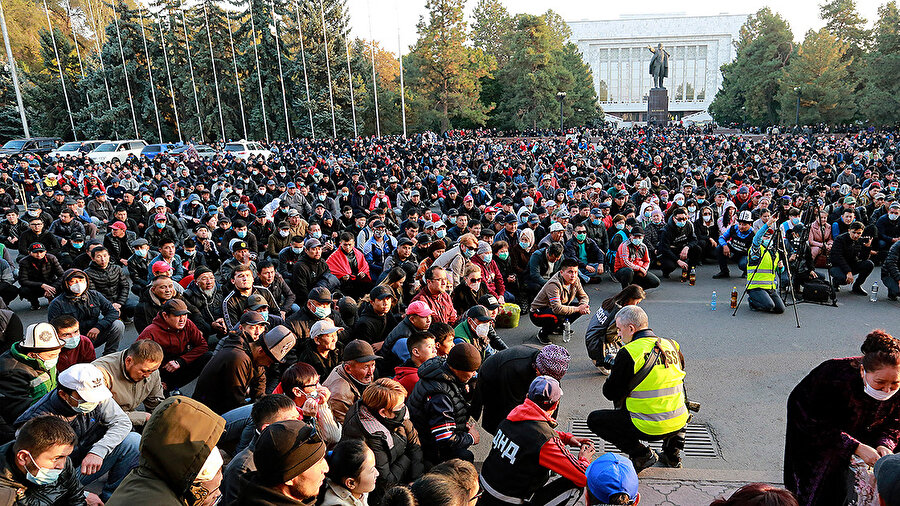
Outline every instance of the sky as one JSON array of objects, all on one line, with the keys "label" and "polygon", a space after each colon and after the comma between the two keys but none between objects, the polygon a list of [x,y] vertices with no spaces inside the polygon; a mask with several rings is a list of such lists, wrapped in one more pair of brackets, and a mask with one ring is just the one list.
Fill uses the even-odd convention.
[{"label": "sky", "polygon": [[[723,2],[719,0],[696,0],[675,4],[670,0],[644,0],[636,4],[601,1],[567,0],[501,0],[512,14],[523,13],[540,14],[552,8],[568,21],[616,19],[622,15],[675,13],[686,15],[751,14],[767,5],[787,20],[797,40],[802,40],[805,33],[811,29],[818,29],[825,24],[819,17],[820,0],[795,0],[775,3],[758,0],[744,0],[737,2]],[[353,37],[378,40],[384,48],[395,53],[402,44],[404,54],[417,38],[416,25],[420,17],[426,13],[425,0],[348,0]],[[861,15],[871,23],[877,16],[877,8],[887,0],[857,0],[857,7]],[[466,0],[467,21],[471,22],[471,14],[478,0]]]}]

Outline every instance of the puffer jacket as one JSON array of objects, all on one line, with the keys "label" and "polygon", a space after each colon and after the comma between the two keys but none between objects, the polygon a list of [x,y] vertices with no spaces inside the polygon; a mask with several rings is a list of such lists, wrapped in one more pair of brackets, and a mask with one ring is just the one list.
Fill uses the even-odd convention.
[{"label": "puffer jacket", "polygon": [[416,430],[404,411],[402,421],[386,420],[374,414],[360,401],[350,408],[344,420],[342,440],[362,439],[375,455],[375,466],[378,472],[375,489],[369,494],[369,501],[378,505],[385,491],[396,484],[413,482],[424,473],[424,464],[422,451]]},{"label": "puffer jacket", "polygon": [[105,269],[92,262],[85,271],[89,278],[94,290],[98,291],[107,298],[110,302],[124,305],[127,301],[129,294],[130,282],[120,266],[109,263]]},{"label": "puffer jacket", "polygon": [[212,322],[223,317],[223,308],[222,304],[224,296],[218,284],[215,288],[211,297],[207,297],[196,283],[192,281],[187,287],[183,293],[182,298],[186,303],[195,307],[197,311],[188,315],[190,319],[207,338],[218,333],[212,326]]},{"label": "puffer jacket", "polygon": [[38,260],[26,254],[20,257],[19,264],[19,283],[24,288],[28,288],[39,290],[42,284],[46,284],[58,288],[64,272],[58,260],[54,255],[47,253],[43,260]]},{"label": "puffer jacket", "polygon": [[65,467],[56,481],[47,485],[36,485],[28,480],[15,464],[14,442],[10,442],[0,447],[0,504],[12,506],[36,506],[85,505],[84,489],[79,480],[74,466],[71,460],[67,458]]},{"label": "puffer jacket", "polygon": [[105,504],[109,506],[131,506],[141,504],[151,504],[158,506],[193,505],[198,488],[194,484],[195,478],[224,431],[224,419],[199,402],[182,396],[175,396],[167,399],[158,406],[144,428],[140,449],[141,453],[139,464],[125,479]]},{"label": "puffer jacket", "polygon": [[[68,314],[78,319],[81,329],[85,331],[96,328],[102,332],[108,330],[120,315],[119,311],[113,307],[110,301],[99,292],[92,288],[90,279],[85,272],[79,269],[70,269],[63,275],[59,295],[52,300],[49,306],[47,319],[51,321],[59,315]],[[66,282],[78,274],[86,279],[87,287],[81,295],[75,295],[68,287]]]},{"label": "puffer jacket", "polygon": [[139,295],[150,284],[147,279],[150,266],[149,261],[149,252],[147,256],[142,257],[136,254],[132,254],[128,259],[128,266],[129,276],[135,288],[133,292]]},{"label": "puffer jacket", "polygon": [[407,400],[410,417],[420,437],[425,457],[430,462],[441,462],[441,448],[465,449],[474,444],[474,440],[468,431],[467,423],[470,409],[468,386],[460,382],[452,372],[443,357],[434,357],[419,367],[419,380]]},{"label": "puffer jacket", "polygon": [[302,306],[306,304],[309,292],[323,276],[331,272],[325,260],[321,259],[317,260],[312,259],[308,255],[303,254],[300,259],[294,266],[291,278],[291,288],[295,295],[298,304]]}]

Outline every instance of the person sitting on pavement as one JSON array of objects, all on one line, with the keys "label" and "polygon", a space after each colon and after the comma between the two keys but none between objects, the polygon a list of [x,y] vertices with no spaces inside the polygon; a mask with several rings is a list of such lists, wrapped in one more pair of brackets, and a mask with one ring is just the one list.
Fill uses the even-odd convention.
[{"label": "person sitting on pavement", "polygon": [[338,333],[343,327],[337,327],[329,317],[318,321],[311,326],[309,339],[304,340],[298,353],[297,360],[312,366],[319,375],[318,383],[323,382],[338,364],[340,355],[337,350]]},{"label": "person sitting on pavement", "polygon": [[253,404],[251,414],[253,425],[256,429],[252,438],[248,445],[233,457],[228,463],[223,472],[221,489],[222,493],[222,504],[235,504],[239,490],[240,480],[250,472],[256,471],[256,466],[253,460],[256,445],[260,433],[271,424],[287,420],[297,420],[299,415],[296,405],[287,396],[280,394],[271,394],[263,397]]},{"label": "person sitting on pavement", "polygon": [[375,361],[381,357],[377,356],[369,343],[361,340],[352,340],[345,346],[342,355],[342,364],[334,368],[322,385],[331,393],[328,404],[337,422],[342,424],[346,414],[352,405],[358,401],[365,388],[374,381]]},{"label": "person sitting on pavement", "polygon": [[[487,292],[493,295],[499,300],[502,305],[505,301],[504,298],[507,290],[503,275],[499,266],[497,260],[494,256],[492,245],[484,241],[480,241],[477,255],[472,259],[472,263],[481,269],[482,280],[482,284],[487,290]],[[505,251],[508,259],[508,250]]]},{"label": "person sitting on pavement", "polygon": [[103,344],[103,354],[111,354],[117,351],[125,330],[124,325],[119,318],[120,314],[110,301],[97,291],[92,289],[88,277],[83,270],[71,269],[64,274],[60,294],[52,300],[48,309],[48,319],[52,320],[62,314],[70,314],[76,317],[83,327],[89,329],[86,334],[96,348]]},{"label": "person sitting on pavement", "polygon": [[631,284],[636,284],[646,289],[655,288],[661,284],[658,277],[649,271],[651,265],[648,248],[644,241],[644,231],[641,227],[636,225],[631,228],[628,239],[624,241],[618,246],[613,269],[614,275],[623,288]]},{"label": "person sitting on pavement", "polygon": [[[285,324],[297,337],[299,342],[304,342],[311,337],[310,330],[315,323],[329,317],[337,326],[343,328],[339,333],[339,341],[346,342],[346,333],[343,329],[344,323],[339,312],[333,310],[334,301],[331,292],[326,287],[314,287],[306,294],[304,305],[301,309],[288,318]],[[289,356],[289,361],[295,361],[294,357],[299,353],[299,348]]]},{"label": "person sitting on pavement", "polygon": [[7,504],[41,504],[75,504],[93,506],[101,504],[99,497],[93,493],[86,493],[70,457],[76,446],[76,433],[66,421],[54,416],[47,415],[35,418],[24,424],[17,434],[16,439],[0,447],[0,497],[7,498]]},{"label": "person sitting on pavement", "polygon": [[297,303],[302,306],[306,301],[305,296],[315,287],[324,287],[330,289],[335,289],[340,285],[337,279],[332,273],[326,261],[322,257],[323,245],[319,239],[309,238],[304,243],[304,252],[300,255],[300,259],[294,266],[291,277],[291,288],[297,298]]},{"label": "person sitting on pavement", "polygon": [[462,280],[453,290],[451,294],[451,298],[455,310],[458,315],[462,315],[470,308],[478,303],[479,298],[489,293],[483,280],[483,270],[473,262],[469,262],[464,268]]},{"label": "person sitting on pavement", "polygon": [[900,295],[900,241],[893,244],[890,248],[883,264],[881,277],[883,285],[887,288],[887,300],[896,301]]},{"label": "person sitting on pavement", "polygon": [[697,238],[687,209],[680,207],[673,211],[671,220],[664,227],[659,238],[658,253],[663,277],[667,278],[674,271],[679,268],[684,272],[688,272],[700,263],[702,252],[702,245]]},{"label": "person sitting on pavement", "polygon": [[43,243],[36,242],[27,247],[27,253],[18,260],[19,266],[19,283],[21,287],[20,296],[31,303],[31,311],[40,309],[40,297],[46,298],[49,302],[55,298],[62,282],[64,272],[59,262],[55,256],[47,252]]},{"label": "person sitting on pavement", "polygon": [[594,460],[588,467],[586,473],[587,506],[608,504],[625,505],[639,505],[641,497],[638,491],[639,485],[637,474],[630,460],[626,457],[612,453],[605,453]]},{"label": "person sitting on pavement", "polygon": [[425,271],[423,277],[424,281],[424,285],[412,300],[410,305],[418,301],[424,303],[434,314],[434,320],[453,325],[456,323],[459,317],[453,305],[450,293],[451,288],[448,280],[449,272],[440,266],[433,265]]},{"label": "person sitting on pavement", "polygon": [[377,285],[369,291],[369,301],[361,304],[358,318],[353,327],[353,335],[358,336],[374,345],[381,346],[385,339],[396,326],[398,322],[391,310],[394,304],[394,294],[390,287],[383,285]]},{"label": "person sitting on pavement", "polygon": [[629,305],[639,305],[646,297],[644,290],[636,284],[632,284],[625,287],[618,293],[604,300],[601,305],[591,318],[585,336],[585,343],[588,354],[601,374],[608,375],[615,356],[622,344],[618,335],[618,330],[615,323],[615,316],[622,307]]},{"label": "person sitting on pavement", "polygon": [[849,230],[837,236],[834,241],[829,258],[831,265],[830,272],[833,286],[836,291],[842,286],[852,284],[851,293],[859,295],[869,295],[863,286],[868,277],[874,269],[874,262],[869,259],[872,237],[863,237],[864,226],[861,222],[855,221],[849,225]]},{"label": "person sitting on pavement", "polygon": [[540,348],[528,345],[518,345],[497,353],[484,360],[480,369],[476,386],[476,395],[482,406],[481,427],[490,434],[496,434],[497,427],[509,414],[513,409],[524,401],[532,380],[538,376],[550,376],[561,382],[569,367],[570,357],[569,351],[560,346],[552,344]]},{"label": "person sitting on pavement", "polygon": [[112,394],[104,383],[102,371],[90,364],[75,364],[59,375],[57,387],[23,413],[15,422],[16,426],[21,426],[31,419],[47,414],[56,416],[69,423],[76,432],[77,442],[71,457],[73,464],[79,467],[78,476],[82,484],[87,485],[109,473],[98,497],[105,503],[126,476],[138,463],[140,436],[132,431],[130,419],[112,398]]},{"label": "person sitting on pavement", "polygon": [[583,284],[600,281],[604,272],[604,255],[600,248],[594,240],[589,238],[587,234],[587,228],[584,222],[575,225],[573,238],[566,242],[563,255],[567,258],[573,258],[578,261],[579,269],[579,275]]},{"label": "person sitting on pavement", "polygon": [[728,263],[736,263],[742,272],[746,271],[747,255],[751,247],[754,234],[752,227],[753,219],[752,214],[748,209],[739,213],[736,224],[729,226],[719,238],[716,253],[719,265],[720,271],[712,277],[716,279],[730,278]]},{"label": "person sitting on pavement", "polygon": [[21,342],[14,343],[9,350],[0,355],[0,390],[3,394],[0,398],[0,441],[5,442],[11,440],[15,435],[12,426],[18,417],[32,405],[57,386],[57,368],[58,358],[65,342],[59,338],[55,328],[47,322],[29,325]]},{"label": "person sitting on pavement", "polygon": [[[162,275],[154,279],[147,290],[141,295],[139,304],[136,308],[134,324],[135,330],[139,333],[143,331],[152,321],[157,315],[167,301],[173,299],[180,299],[184,301],[183,296],[179,293],[178,289],[180,285],[176,283],[168,276]],[[185,300],[191,314],[195,314],[197,310]]]},{"label": "person sitting on pavement", "polygon": [[455,328],[455,332],[454,344],[465,342],[472,344],[478,349],[482,356],[483,360],[499,351],[493,347],[490,338],[490,331],[494,323],[494,319],[486,308],[479,303],[470,307],[466,312],[465,317]]},{"label": "person sitting on pavement", "polygon": [[375,453],[361,440],[350,440],[340,441],[326,457],[329,466],[324,487],[324,492],[320,506],[343,506],[347,505],[358,506],[369,504],[369,495],[375,488],[379,473],[376,467]]},{"label": "person sitting on pavement", "polygon": [[[164,356],[162,347],[153,340],[137,340],[125,350],[109,355],[104,356],[92,362],[103,374],[104,384],[111,390],[113,399],[128,416],[136,430],[142,430],[153,411],[164,399],[162,382],[159,371]],[[144,411],[137,410],[143,405]]]},{"label": "person sitting on pavement", "polygon": [[133,240],[130,245],[134,253],[127,259],[127,264],[129,277],[132,283],[131,292],[139,297],[143,294],[150,285],[149,276],[150,269],[149,256],[150,247],[148,241],[143,238]]},{"label": "person sitting on pavement", "polygon": [[228,333],[223,315],[223,303],[224,295],[221,288],[216,282],[215,277],[211,269],[206,266],[199,266],[194,273],[194,278],[184,291],[182,295],[183,300],[196,308],[197,312],[189,314],[189,318],[197,327],[210,345],[214,345]]},{"label": "person sitting on pavement", "polygon": [[105,246],[96,246],[91,252],[92,261],[85,271],[93,288],[109,300],[115,309],[119,311],[122,316],[123,323],[132,323],[136,303],[129,302],[130,288],[130,281],[119,265],[111,263],[109,251]]},{"label": "person sitting on pavement", "polygon": [[544,248],[538,249],[529,257],[527,274],[523,281],[523,287],[527,295],[524,300],[531,298],[530,294],[537,294],[542,288],[560,269],[562,255],[564,250],[562,243],[552,243]]},{"label": "person sitting on pavement", "polygon": [[[251,342],[245,341],[243,336],[233,335],[223,340],[221,349],[217,351],[201,372],[192,397],[208,406],[217,413],[222,414],[260,398],[265,394],[266,382],[266,368],[276,363],[281,363],[296,343],[296,338],[285,326],[278,326]],[[261,327],[265,323],[258,313],[250,311],[241,316],[243,325]]]},{"label": "person sitting on pavement", "polygon": [[427,333],[429,328],[434,320],[434,313],[431,308],[422,301],[415,301],[407,307],[405,317],[391,332],[385,339],[379,351],[380,355],[386,359],[379,366],[379,371],[382,376],[389,376],[395,367],[403,363],[409,358],[406,341],[410,336]]},{"label": "person sitting on pavement", "polygon": [[365,294],[365,287],[370,286],[372,282],[369,266],[362,251],[354,246],[355,242],[352,232],[343,232],[339,237],[339,248],[330,254],[326,262],[330,270],[340,282],[341,292],[355,297]]},{"label": "person sitting on pavement", "polygon": [[411,392],[414,386],[419,381],[418,368],[425,362],[437,356],[434,337],[429,331],[425,333],[417,334],[408,337],[406,343],[407,349],[409,353],[409,358],[401,365],[395,367],[394,372],[394,379],[403,386],[408,394]]},{"label": "person sitting on pavement", "polygon": [[[558,407],[563,393],[558,381],[550,376],[538,376],[532,380],[523,403],[514,408],[499,425],[489,453],[481,469],[480,482],[484,493],[478,502],[479,506],[505,505],[510,503],[527,505],[570,504],[582,497],[587,484],[586,471],[596,451],[594,444],[589,438],[582,438],[556,429],[557,423],[553,416]],[[569,445],[580,447],[578,455],[574,455],[568,450]],[[559,475],[557,479],[550,481],[551,473]]]},{"label": "person sitting on pavement", "polygon": [[328,389],[318,382],[318,374],[312,366],[303,362],[297,362],[292,365],[282,374],[281,381],[274,389],[274,393],[282,393],[290,398],[300,412],[303,421],[316,429],[330,449],[341,439],[341,425],[336,420],[329,404],[331,393]]},{"label": "person sitting on pavement", "polygon": [[476,347],[468,343],[461,343],[454,346],[446,358],[436,357],[424,363],[419,370],[420,377],[407,401],[410,417],[420,437],[426,462],[433,464],[456,458],[474,462],[474,456],[469,447],[477,445],[480,439],[478,428],[468,422],[471,414],[471,383],[481,365],[481,355]]},{"label": "person sitting on pavement", "polygon": [[79,322],[73,315],[63,314],[58,316],[50,322],[56,330],[59,338],[65,343],[61,351],[57,365],[57,372],[61,372],[71,366],[77,363],[92,363],[96,358],[96,352],[92,343],[89,338],[81,334]]},{"label": "person sitting on pavement", "polygon": [[460,236],[457,245],[448,249],[439,257],[433,262],[432,267],[436,266],[444,269],[446,273],[447,277],[448,290],[451,290],[463,281],[464,276],[465,266],[476,254],[478,247],[478,240],[474,234],[467,233]]},{"label": "person sitting on pavement", "polygon": [[248,473],[240,482],[237,504],[248,506],[267,506],[275,504],[313,504],[324,482],[328,465],[324,458],[326,451],[326,445],[310,426],[298,420],[288,420],[271,424],[260,433],[253,458],[257,471]]},{"label": "person sitting on pavement", "polygon": [[230,279],[234,288],[223,300],[223,317],[226,330],[231,331],[239,321],[247,306],[248,298],[254,294],[261,294],[268,303],[269,309],[276,313],[281,311],[269,290],[259,285],[254,285],[255,271],[247,265],[238,265],[232,272]]},{"label": "person sitting on pavement", "polygon": [[279,315],[282,319],[286,318],[288,313],[296,311],[298,308],[295,303],[296,297],[294,293],[282,277],[276,270],[274,264],[270,261],[263,261],[258,264],[259,273],[256,280],[258,285],[263,287],[269,290],[280,309]]},{"label": "person sitting on pavement", "polygon": [[157,504],[161,505],[190,504],[200,505],[215,504],[220,496],[223,458],[216,446],[223,431],[225,421],[201,403],[182,396],[175,396],[165,400],[155,410],[146,424],[141,442],[139,465],[122,483],[106,504],[110,506],[132,506],[138,504]]},{"label": "person sitting on pavement", "polygon": [[529,313],[530,318],[533,324],[539,327],[538,340],[544,344],[550,344],[550,333],[561,333],[565,322],[573,322],[581,316],[590,313],[590,299],[582,287],[578,274],[578,262],[573,259],[564,259],[561,263],[559,271],[552,276],[540,290],[532,302]]},{"label": "person sitting on pavement", "polygon": [[171,299],[163,305],[162,310],[140,334],[138,340],[149,339],[159,344],[165,353],[159,372],[165,392],[173,392],[190,383],[196,379],[213,354],[209,349],[207,341],[193,322],[188,319],[188,308],[184,301],[177,299]]},{"label": "person sitting on pavement", "polygon": [[[639,306],[630,305],[622,308],[616,315],[616,326],[625,345],[617,354],[610,374],[603,386],[603,395],[616,404],[617,408],[596,410],[589,414],[587,424],[590,430],[629,456],[637,473],[659,461],[658,454],[640,441],[662,441],[663,456],[670,467],[681,467],[681,452],[684,446],[686,425],[689,417],[683,385],[684,377],[684,359],[678,343],[672,340],[657,337],[649,327],[647,315]],[[646,359],[658,351],[658,360],[644,370]],[[642,380],[632,387],[633,382],[642,376]]]}]

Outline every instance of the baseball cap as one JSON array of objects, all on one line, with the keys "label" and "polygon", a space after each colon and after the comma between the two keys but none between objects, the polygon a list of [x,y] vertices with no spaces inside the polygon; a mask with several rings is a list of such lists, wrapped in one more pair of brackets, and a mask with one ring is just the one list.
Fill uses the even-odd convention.
[{"label": "baseball cap", "polygon": [[256,311],[263,307],[268,308],[269,304],[263,296],[259,294],[251,294],[247,299],[247,303],[246,307],[252,311]]},{"label": "baseball cap", "polygon": [[631,228],[631,229],[629,233],[631,236],[642,236],[644,235],[644,231],[642,227],[636,225]]},{"label": "baseball cap", "polygon": [[127,228],[125,224],[124,223],[120,221],[115,221],[110,227],[114,229],[123,230]]},{"label": "baseball cap", "polygon": [[153,263],[151,270],[153,275],[158,275],[165,272],[169,271],[173,269],[171,265],[164,261],[160,260]]},{"label": "baseball cap", "polygon": [[43,252],[47,250],[41,242],[33,242],[29,247],[29,252]]},{"label": "baseball cap", "polygon": [[485,307],[489,310],[493,310],[502,307],[498,300],[494,295],[488,293],[480,297],[478,301],[480,305]]},{"label": "baseball cap", "polygon": [[591,494],[601,503],[609,503],[611,496],[622,493],[627,494],[633,500],[638,496],[638,478],[632,463],[627,457],[611,453],[605,453],[593,461],[588,467],[586,473],[587,487]]},{"label": "baseball cap", "polygon": [[54,326],[49,323],[43,322],[42,323],[32,324],[28,326],[22,341],[17,346],[21,351],[32,350],[41,352],[55,350],[60,348],[64,345],[64,341],[60,339]]},{"label": "baseball cap", "polygon": [[550,231],[551,233],[560,231],[564,231],[566,229],[560,223],[556,222],[554,222],[550,227]]},{"label": "baseball cap", "polygon": [[252,310],[243,313],[240,318],[239,323],[241,325],[261,325],[266,323],[265,319],[256,311]]},{"label": "baseball cap", "polygon": [[507,214],[504,220],[504,223],[510,224],[511,223],[516,223],[517,221],[516,217],[514,214],[510,213],[511,214]]},{"label": "baseball cap", "polygon": [[333,321],[329,318],[323,318],[313,324],[310,330],[310,337],[314,338],[318,336],[332,333],[343,329],[343,327],[339,327],[335,325]]},{"label": "baseball cap", "polygon": [[479,304],[471,307],[466,313],[466,317],[474,319],[480,322],[489,322],[493,320],[485,307]]},{"label": "baseball cap", "polygon": [[290,481],[320,461],[326,453],[326,445],[317,434],[314,428],[299,420],[286,420],[271,424],[264,429],[258,437],[253,457],[262,484],[269,486]]},{"label": "baseball cap", "polygon": [[874,466],[874,471],[879,495],[885,504],[896,504],[900,503],[900,454],[890,454],[879,459]]},{"label": "baseball cap", "polygon": [[752,214],[749,210],[745,210],[740,212],[738,217],[738,221],[742,222],[751,223],[753,222]]},{"label": "baseball cap", "polygon": [[[270,330],[259,339],[259,342],[270,357],[279,363],[283,362],[284,358],[294,347],[296,343],[296,337],[288,328],[283,325],[278,325]],[[252,313],[259,316],[257,312],[252,311],[244,314]]]},{"label": "baseball cap", "polygon": [[307,298],[319,303],[332,303],[332,297],[331,293],[327,288],[323,287],[313,287],[310,291]]},{"label": "baseball cap", "polygon": [[558,403],[563,393],[559,384],[558,380],[552,377],[542,375],[535,378],[530,385],[526,397],[543,409],[549,408]]},{"label": "baseball cap", "polygon": [[535,213],[531,213],[528,218],[528,222],[533,224],[538,223],[540,222],[539,216]]},{"label": "baseball cap", "polygon": [[369,295],[371,300],[381,300],[389,297],[393,297],[393,293],[391,289],[387,286],[383,285],[377,285],[371,290]]},{"label": "baseball cap", "polygon": [[345,347],[342,356],[342,361],[347,362],[351,361],[362,362],[367,362],[382,358],[376,355],[372,346],[372,345],[365,341],[357,339],[349,342]]},{"label": "baseball cap", "polygon": [[432,315],[434,312],[425,302],[421,301],[413,301],[407,308],[405,314],[408,315],[416,315],[422,317],[426,317]]},{"label": "baseball cap", "polygon": [[186,305],[182,300],[173,298],[167,301],[162,307],[162,311],[169,315],[178,316],[185,315],[189,313],[188,309]]},{"label": "baseball cap", "polygon": [[104,382],[103,374],[96,366],[86,363],[79,363],[71,366],[58,375],[58,381],[59,385],[76,391],[81,398],[87,402],[94,402],[98,403],[111,398],[112,394],[106,386]]},{"label": "baseball cap", "polygon": [[846,196],[848,197],[845,197],[843,202],[846,204],[856,204],[857,201],[856,201],[855,197],[851,196]]}]

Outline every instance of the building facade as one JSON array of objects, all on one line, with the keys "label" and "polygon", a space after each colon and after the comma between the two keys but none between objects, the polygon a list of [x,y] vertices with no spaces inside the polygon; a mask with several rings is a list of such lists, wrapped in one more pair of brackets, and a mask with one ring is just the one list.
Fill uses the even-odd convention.
[{"label": "building facade", "polygon": [[625,121],[642,122],[646,120],[648,95],[653,83],[648,69],[653,55],[647,46],[655,48],[660,42],[669,55],[668,77],[664,81],[664,86],[668,91],[670,119],[677,121],[688,116],[698,117],[707,116],[706,111],[721,83],[721,66],[732,61],[736,57],[734,45],[741,27],[748,20],[748,15],[732,15],[723,14],[707,16],[658,15],[625,16],[615,20],[585,21],[570,21],[572,40],[578,47],[591,69],[599,101],[605,113]]}]

